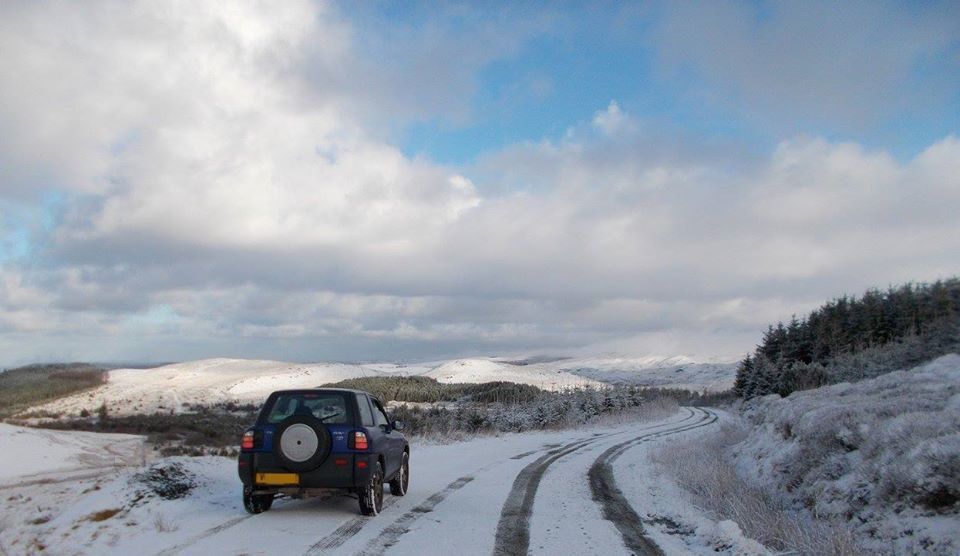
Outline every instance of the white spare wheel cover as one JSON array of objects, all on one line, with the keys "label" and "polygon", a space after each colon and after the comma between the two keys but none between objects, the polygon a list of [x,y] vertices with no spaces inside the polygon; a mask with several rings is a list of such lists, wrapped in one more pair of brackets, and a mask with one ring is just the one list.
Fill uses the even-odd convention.
[{"label": "white spare wheel cover", "polygon": [[317,451],[319,444],[319,439],[314,429],[307,425],[299,423],[295,423],[288,427],[283,433],[280,440],[280,448],[284,456],[292,462],[301,463],[311,458]]}]

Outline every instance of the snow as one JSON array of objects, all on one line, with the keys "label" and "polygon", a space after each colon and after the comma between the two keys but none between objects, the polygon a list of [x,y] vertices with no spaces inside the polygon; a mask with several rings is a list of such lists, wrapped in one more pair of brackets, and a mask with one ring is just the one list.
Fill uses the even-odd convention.
[{"label": "snow", "polygon": [[589,357],[567,358],[553,360],[525,362],[500,358],[477,358],[456,360],[443,363],[424,374],[443,382],[471,382],[476,383],[500,380],[530,384],[549,390],[560,390],[572,387],[595,386],[612,383],[626,384],[647,387],[673,388],[713,392],[726,390],[732,387],[736,372],[737,362],[722,360],[697,360],[684,356],[656,356],[630,357],[615,355]]},{"label": "snow", "polygon": [[111,414],[128,414],[183,411],[186,405],[209,405],[226,402],[261,403],[272,391],[289,388],[308,388],[356,377],[422,375],[447,383],[477,383],[501,381],[529,384],[547,390],[558,390],[587,387],[601,387],[607,382],[713,391],[732,385],[735,369],[731,363],[697,362],[685,357],[664,358],[660,357],[631,358],[609,356],[601,357],[537,361],[528,364],[497,358],[472,358],[414,364],[378,363],[361,364],[323,363],[302,364],[277,361],[217,358],[175,364],[149,369],[120,369],[109,371],[107,384],[99,388],[79,393],[32,409],[58,414],[76,415],[85,410],[93,413],[104,403]]},{"label": "snow", "polygon": [[559,369],[588,378],[610,383],[630,384],[647,387],[672,388],[697,391],[718,392],[732,388],[736,372],[737,362],[723,359],[711,360],[697,360],[684,356],[663,357],[659,356],[631,357],[606,356],[574,359],[558,362]]},{"label": "snow", "polygon": [[101,434],[82,432],[66,432],[29,428],[0,424],[0,450],[4,455],[0,460],[0,485],[34,479],[53,472],[79,471],[126,464],[129,456],[139,463],[143,442],[143,437],[120,434]]},{"label": "snow", "polygon": [[549,364],[518,365],[486,359],[461,359],[444,363],[424,374],[443,383],[480,383],[500,381],[530,384],[545,390],[560,390],[581,387],[603,387],[602,382],[581,377],[553,367]]},{"label": "snow", "polygon": [[117,414],[152,413],[158,411],[182,411],[186,404],[209,405],[224,402],[261,403],[272,391],[287,388],[313,387],[350,378],[378,375],[378,371],[358,365],[338,364],[296,364],[274,361],[226,359],[220,358],[173,364],[151,369],[117,369],[109,372],[107,384],[95,390],[84,392],[43,405],[36,409],[60,413],[76,414],[85,409],[92,412],[105,403],[110,413]]},{"label": "snow", "polygon": [[935,501],[960,496],[960,355],[951,354],[909,371],[900,371],[851,384],[845,383],[792,394],[784,399],[771,395],[745,404],[745,417],[754,427],[738,450],[737,466],[740,473],[757,485],[768,485],[790,500],[824,517],[837,519],[855,529],[872,552],[955,554],[960,548],[960,503],[938,508]]},{"label": "snow", "polygon": [[[236,499],[235,462],[224,458],[168,458],[165,462],[181,462],[198,480],[198,486],[186,499],[164,500],[152,495],[144,498],[145,487],[135,479],[137,470],[103,470],[98,476],[56,481],[22,488],[8,488],[3,491],[7,508],[0,517],[0,542],[7,553],[40,552],[39,547],[45,552],[56,554],[153,554],[167,544],[221,523],[225,519],[238,517]],[[98,522],[95,513],[103,511],[118,511],[115,515]]]},{"label": "snow", "polygon": [[[270,512],[248,517],[240,506],[240,487],[234,460],[216,457],[161,459],[153,465],[182,465],[197,486],[184,498],[169,500],[145,493],[143,483],[136,479],[139,469],[110,469],[95,477],[5,488],[2,493],[6,501],[0,516],[0,553],[46,552],[60,554],[211,554],[215,553],[300,554],[325,546],[337,553],[423,554],[427,553],[490,554],[501,510],[519,472],[560,444],[589,439],[592,443],[553,462],[544,475],[536,495],[530,529],[530,549],[533,554],[568,553],[576,546],[588,553],[627,554],[619,533],[603,518],[586,485],[586,471],[606,448],[639,435],[676,428],[688,410],[653,421],[630,422],[572,430],[501,435],[446,445],[412,446],[410,492],[402,499],[386,494],[387,507],[377,518],[358,517],[356,498],[342,495],[301,500],[278,500]],[[742,539],[736,524],[703,520],[694,534],[680,543],[685,553],[753,554],[749,539]],[[660,484],[662,480],[637,473],[628,466],[662,438],[627,451],[617,468],[617,481],[627,492]],[[639,509],[653,512],[647,499],[631,498]],[[93,514],[107,509],[117,513],[98,522]]]},{"label": "snow", "polygon": [[745,536],[737,523],[729,520],[716,521],[689,502],[690,498],[676,483],[665,476],[659,466],[650,457],[671,444],[695,441],[709,434],[715,434],[724,423],[733,422],[737,417],[715,409],[710,410],[718,416],[718,422],[711,426],[696,428],[660,438],[656,442],[642,443],[636,446],[614,462],[614,476],[630,479],[618,480],[618,484],[631,506],[637,510],[644,522],[647,533],[666,554],[681,554],[686,553],[705,554],[726,553],[744,556],[765,555],[770,553],[762,544]]}]

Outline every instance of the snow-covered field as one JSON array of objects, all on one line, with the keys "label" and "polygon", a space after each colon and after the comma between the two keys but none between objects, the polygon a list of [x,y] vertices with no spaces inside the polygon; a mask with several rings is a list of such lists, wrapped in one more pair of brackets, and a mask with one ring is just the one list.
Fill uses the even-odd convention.
[{"label": "snow-covered field", "polygon": [[102,434],[82,432],[65,433],[56,431],[18,427],[0,423],[0,486],[25,481],[39,481],[51,474],[60,474],[140,464],[145,454],[142,437],[122,434]]},{"label": "snow-covered field", "polygon": [[738,470],[755,484],[772,486],[784,497],[818,515],[838,520],[855,530],[873,552],[957,554],[960,547],[960,355],[952,354],[911,370],[895,372],[862,382],[839,384],[793,394],[782,399],[774,395],[748,402],[745,414],[752,427],[745,442],[738,449]]},{"label": "snow-covered field", "polygon": [[[765,552],[730,523],[714,523],[704,516],[693,516],[693,525],[678,531],[658,520],[660,503],[676,505],[678,497],[640,467],[647,451],[664,443],[703,434],[717,427],[717,414],[683,407],[678,413],[645,422],[631,422],[578,430],[503,435],[447,445],[413,446],[411,488],[406,498],[386,497],[387,507],[377,518],[359,517],[355,498],[344,495],[326,499],[280,500],[268,513],[248,517],[241,508],[234,461],[219,457],[162,459],[154,463],[154,469],[180,465],[196,486],[183,498],[167,500],[151,492],[140,468],[107,468],[100,476],[3,488],[4,507],[0,520],[0,551],[11,554],[43,551],[58,554],[318,554],[322,552],[380,554],[485,554],[526,544],[533,554],[581,553],[628,554],[630,543],[652,538],[670,553],[751,554]],[[616,488],[641,522],[631,525],[631,517],[611,506],[609,498],[595,498],[596,488]],[[646,530],[648,536],[630,541],[619,527],[632,531]],[[592,479],[608,465],[613,472],[598,483]],[[655,485],[661,501],[648,494]]]},{"label": "snow-covered field", "polygon": [[212,359],[173,364],[151,369],[119,369],[108,372],[108,381],[104,386],[33,408],[51,413],[77,415],[84,409],[92,413],[104,403],[111,414],[152,413],[158,411],[181,411],[186,404],[214,404],[223,402],[260,403],[275,389],[311,387],[351,378],[374,376],[424,375],[445,383],[474,383],[506,381],[533,385],[546,390],[560,390],[578,387],[602,387],[604,383],[629,383],[644,386],[672,387],[714,391],[729,388],[735,375],[735,365],[727,363],[697,363],[686,358],[601,358],[566,359],[526,364],[495,358],[472,358],[411,365],[395,364],[345,364],[331,363],[299,364],[271,361],[224,359]]}]

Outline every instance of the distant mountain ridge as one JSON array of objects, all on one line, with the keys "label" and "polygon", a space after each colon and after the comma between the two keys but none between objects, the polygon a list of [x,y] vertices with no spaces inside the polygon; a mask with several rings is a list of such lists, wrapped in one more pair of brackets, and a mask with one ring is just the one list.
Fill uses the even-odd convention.
[{"label": "distant mountain ridge", "polygon": [[91,412],[106,404],[108,412],[119,414],[165,412],[179,412],[189,406],[225,403],[260,403],[271,391],[288,388],[307,388],[354,378],[377,376],[427,376],[443,383],[481,383],[501,381],[532,385],[545,390],[559,390],[584,387],[602,387],[606,383],[623,383],[652,387],[679,388],[712,392],[728,389],[733,383],[735,363],[698,363],[688,357],[624,357],[602,356],[589,358],[561,358],[541,357],[526,360],[476,357],[414,364],[381,363],[361,364],[333,363],[291,363],[279,361],[218,358],[178,363],[147,369],[115,369],[107,372],[107,383],[98,388],[47,403],[31,409],[57,414],[79,414],[84,410]]}]

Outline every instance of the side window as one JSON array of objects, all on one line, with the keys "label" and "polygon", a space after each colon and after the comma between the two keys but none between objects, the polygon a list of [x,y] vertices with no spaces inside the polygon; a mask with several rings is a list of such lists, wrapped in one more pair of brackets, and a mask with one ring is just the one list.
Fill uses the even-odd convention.
[{"label": "side window", "polygon": [[359,407],[361,422],[362,426],[374,426],[375,424],[373,414],[368,396],[364,395],[357,395],[357,403]]},{"label": "side window", "polygon": [[374,419],[377,426],[389,424],[389,420],[379,401],[374,400]]}]

